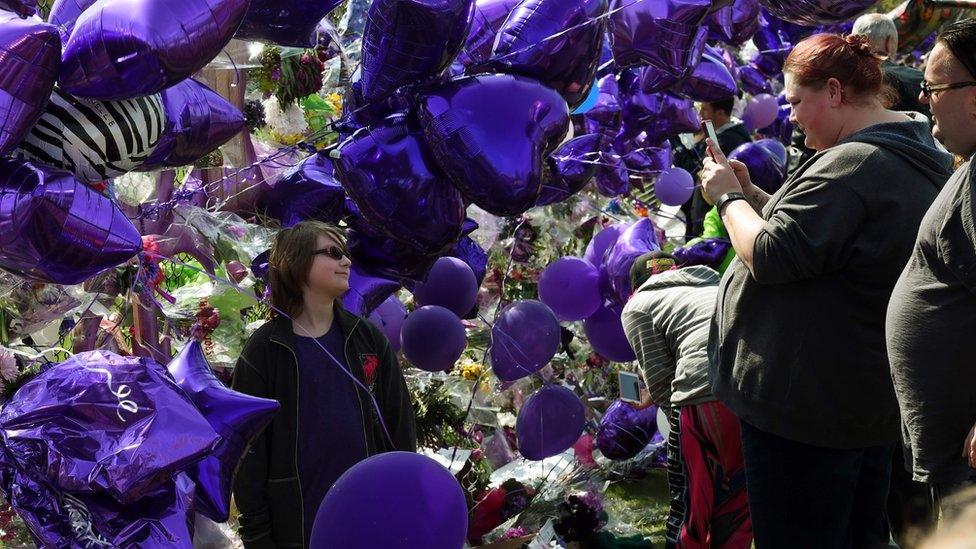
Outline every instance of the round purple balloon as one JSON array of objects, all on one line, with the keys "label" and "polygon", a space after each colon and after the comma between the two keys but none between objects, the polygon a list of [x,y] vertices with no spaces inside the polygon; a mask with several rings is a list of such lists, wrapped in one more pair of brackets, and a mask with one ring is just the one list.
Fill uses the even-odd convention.
[{"label": "round purple balloon", "polygon": [[751,129],[761,129],[766,127],[776,121],[779,113],[779,106],[774,96],[766,93],[762,93],[753,97],[747,103],[743,115],[743,121],[746,126]]},{"label": "round purple balloon", "polygon": [[625,402],[617,401],[609,407],[601,420],[599,430],[596,437],[596,444],[605,457],[614,460],[625,460],[636,456],[651,440],[657,430],[656,421],[658,408],[653,406],[640,410]]},{"label": "round purple balloon", "polygon": [[618,362],[627,362],[636,360],[636,356],[626,337],[621,319],[622,306],[616,305],[608,307],[604,305],[584,321],[584,332],[590,344],[597,353],[610,360]]},{"label": "round purple balloon", "polygon": [[0,157],[12,152],[27,135],[44,111],[55,84],[60,64],[60,41],[57,30],[54,26],[31,19],[19,19],[15,14],[0,12]]},{"label": "round purple balloon", "polygon": [[317,513],[310,540],[310,549],[344,548],[353,549],[383,548],[388,549],[442,548],[461,548],[465,544],[468,522],[468,512],[464,491],[451,472],[429,457],[409,452],[389,452],[370,457],[347,470],[329,490]]},{"label": "round purple balloon", "polygon": [[519,215],[534,206],[540,195],[544,160],[560,143],[568,131],[569,117],[567,104],[555,91],[532,79],[511,75],[496,74],[463,78],[435,89],[421,97],[418,112],[427,139],[438,162],[466,198],[492,214],[503,216]]},{"label": "round purple balloon", "polygon": [[680,206],[689,200],[692,196],[694,192],[695,186],[694,180],[691,174],[682,168],[673,167],[660,173],[655,182],[655,196],[664,204],[672,206]]},{"label": "round purple balloon", "polygon": [[313,47],[317,42],[316,30],[320,21],[337,6],[341,4],[343,0],[250,0],[250,5],[234,38],[249,40],[261,40],[285,46],[300,47]]},{"label": "round purple balloon", "polygon": [[786,177],[786,165],[777,154],[757,142],[752,142],[741,145],[731,152],[728,157],[731,160],[738,160],[747,166],[751,181],[767,193],[772,194],[781,186]]},{"label": "round purple balloon", "polygon": [[443,307],[432,304],[418,308],[408,315],[402,327],[401,334],[402,351],[407,360],[414,366],[427,371],[434,372],[450,370],[461,355],[466,345],[465,330],[458,315]]},{"label": "round purple balloon", "polygon": [[604,259],[608,250],[611,249],[619,237],[628,226],[623,223],[618,223],[604,228],[595,235],[588,244],[583,258],[598,268],[600,277],[599,282],[601,294],[606,298],[615,298],[611,282],[604,265]]},{"label": "round purple balloon", "polygon": [[538,285],[539,299],[550,308],[558,320],[569,321],[582,320],[594,313],[601,306],[602,300],[599,283],[599,271],[594,265],[580,257],[562,257],[549,265],[541,274]]},{"label": "round purple balloon", "polygon": [[560,454],[570,448],[581,436],[585,427],[585,407],[577,395],[565,387],[554,385],[547,385],[537,390],[525,403],[519,411],[516,427],[519,451],[526,459],[536,461]]},{"label": "round purple balloon", "polygon": [[401,348],[401,340],[400,338],[401,330],[407,315],[407,310],[403,304],[396,295],[391,295],[369,314],[368,320],[380,329],[388,339],[394,352],[399,352]]},{"label": "round purple balloon", "polygon": [[453,312],[461,318],[471,312],[477,301],[478,283],[475,274],[469,265],[460,259],[453,257],[440,257],[428,273],[424,281],[418,284],[413,291],[417,303],[422,306],[427,305],[439,305]]},{"label": "round purple balloon", "polygon": [[555,355],[559,348],[561,337],[561,333],[558,321],[552,311],[542,302],[534,300],[524,300],[508,305],[497,318],[491,330],[492,339],[489,351],[492,368],[497,377],[504,381],[514,381],[536,372],[544,367]]}]

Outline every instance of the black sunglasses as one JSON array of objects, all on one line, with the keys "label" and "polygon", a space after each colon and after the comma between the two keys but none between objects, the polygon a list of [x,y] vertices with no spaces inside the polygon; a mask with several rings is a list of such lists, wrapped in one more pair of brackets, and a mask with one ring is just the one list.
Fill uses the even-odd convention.
[{"label": "black sunglasses", "polygon": [[937,92],[966,87],[976,86],[976,81],[969,81],[947,84],[930,84],[926,81],[921,81],[921,92],[926,97],[930,97]]},{"label": "black sunglasses", "polygon": [[344,249],[334,245],[330,246],[330,247],[313,251],[312,254],[315,255],[325,255],[339,262],[343,257],[349,257],[349,254]]}]

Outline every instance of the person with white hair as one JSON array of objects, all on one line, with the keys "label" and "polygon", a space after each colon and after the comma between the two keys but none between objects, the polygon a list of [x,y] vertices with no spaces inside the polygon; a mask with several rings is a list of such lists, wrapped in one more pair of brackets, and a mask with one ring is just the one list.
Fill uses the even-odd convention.
[{"label": "person with white hair", "polygon": [[873,13],[863,15],[855,20],[851,34],[865,37],[874,51],[887,57],[882,66],[885,88],[888,96],[886,105],[890,110],[920,112],[930,118],[929,108],[918,100],[923,78],[922,72],[914,68],[895,63],[898,47],[898,32],[893,20],[886,14]]}]

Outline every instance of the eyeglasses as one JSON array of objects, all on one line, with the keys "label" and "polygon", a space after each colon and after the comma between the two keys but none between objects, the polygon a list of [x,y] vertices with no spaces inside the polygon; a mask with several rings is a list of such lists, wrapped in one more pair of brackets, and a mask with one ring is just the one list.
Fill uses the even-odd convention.
[{"label": "eyeglasses", "polygon": [[937,84],[933,85],[923,80],[921,83],[921,92],[926,97],[930,97],[935,93],[948,90],[967,87],[976,86],[976,81],[969,81],[946,84]]},{"label": "eyeglasses", "polygon": [[325,255],[339,262],[343,257],[349,257],[349,254],[343,249],[334,245],[327,248],[316,250],[311,253],[314,255]]}]

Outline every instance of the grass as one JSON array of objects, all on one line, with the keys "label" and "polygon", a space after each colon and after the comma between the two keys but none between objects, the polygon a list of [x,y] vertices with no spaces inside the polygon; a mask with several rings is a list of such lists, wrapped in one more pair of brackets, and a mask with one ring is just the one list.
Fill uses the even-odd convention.
[{"label": "grass", "polygon": [[646,477],[639,479],[631,479],[611,485],[605,492],[604,506],[611,519],[615,516],[629,517],[633,526],[653,543],[655,547],[664,545],[665,528],[669,509],[669,493],[666,469],[650,469]]}]

